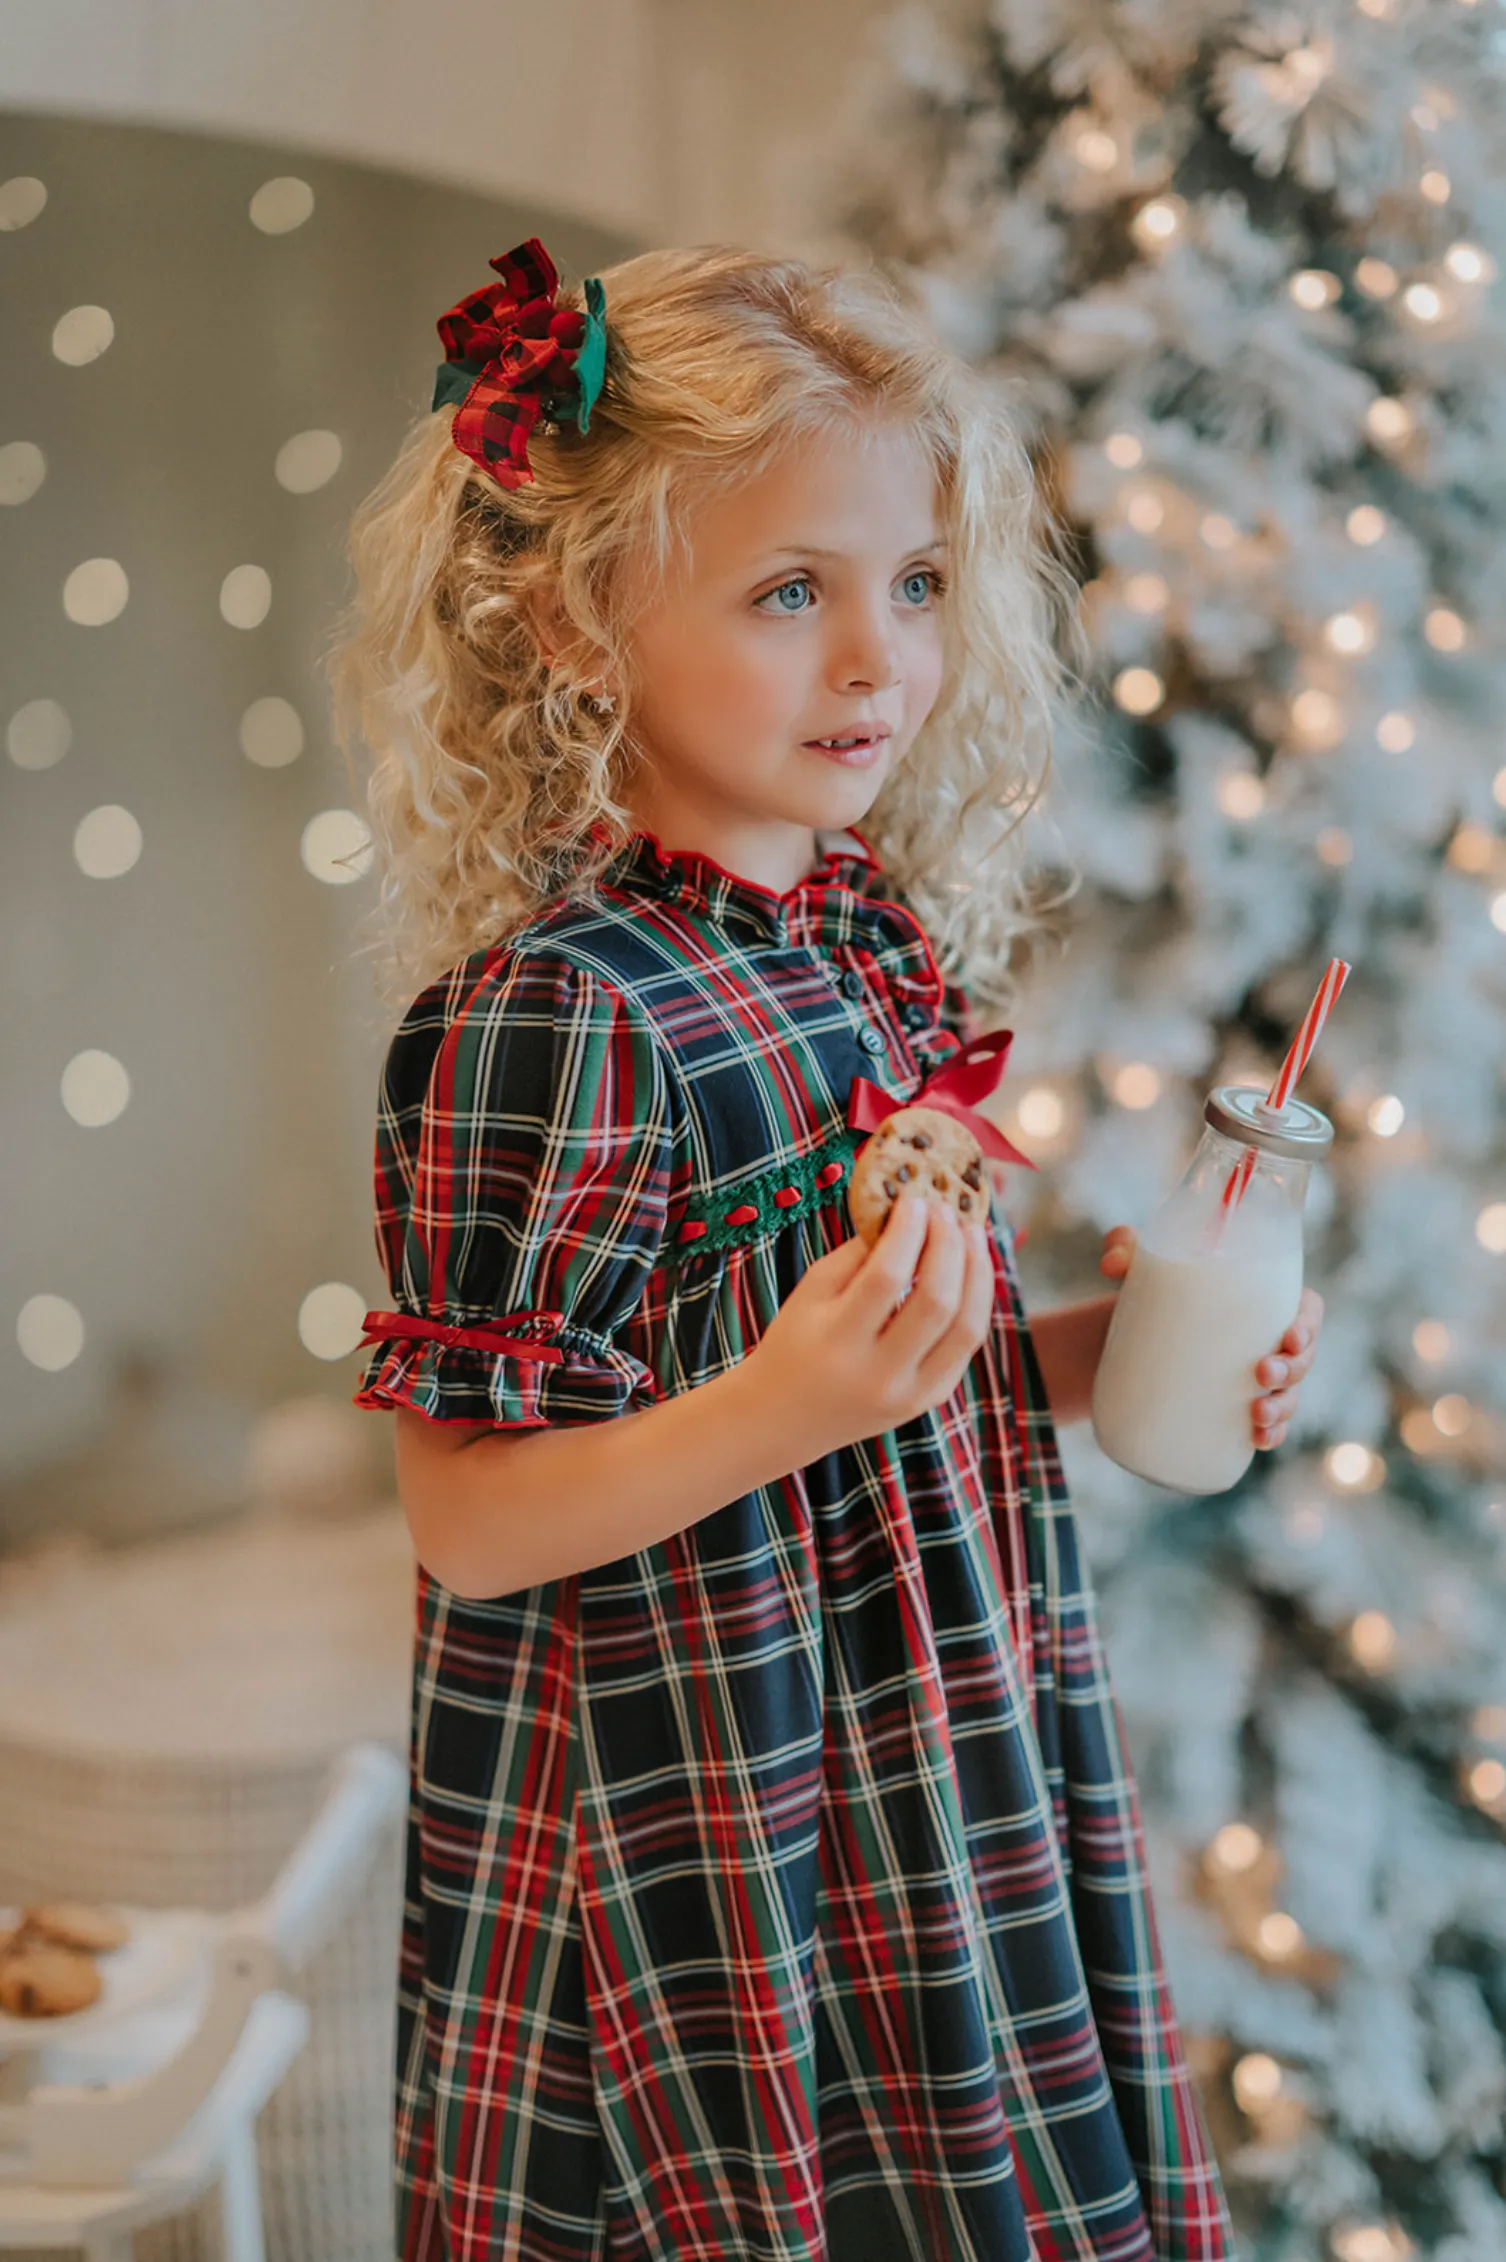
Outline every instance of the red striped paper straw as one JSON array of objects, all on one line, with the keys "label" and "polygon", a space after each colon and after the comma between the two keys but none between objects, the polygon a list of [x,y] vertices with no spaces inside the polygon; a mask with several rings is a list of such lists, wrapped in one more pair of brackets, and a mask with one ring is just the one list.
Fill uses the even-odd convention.
[{"label": "red striped paper straw", "polygon": [[1278,1110],[1283,1107],[1304,1070],[1329,1012],[1341,993],[1351,970],[1350,964],[1337,957],[1330,961],[1312,1002],[1267,1097],[1267,1104]]},{"label": "red striped paper straw", "polygon": [[[1331,960],[1263,1105],[1276,1113],[1283,1108],[1307,1064],[1329,1012],[1337,1000],[1352,969],[1350,963],[1336,957]],[[1238,1205],[1255,1166],[1256,1151],[1247,1147],[1230,1172],[1220,1200],[1226,1218]]]}]

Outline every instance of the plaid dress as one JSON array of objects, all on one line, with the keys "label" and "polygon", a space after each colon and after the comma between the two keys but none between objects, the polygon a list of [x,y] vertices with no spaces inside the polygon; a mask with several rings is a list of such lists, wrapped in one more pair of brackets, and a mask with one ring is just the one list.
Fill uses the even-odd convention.
[{"label": "plaid dress", "polygon": [[[658,1545],[526,1590],[466,1601],[419,1568],[407,1883],[399,1978],[396,2168],[402,2262],[1212,2262],[1233,2247],[1160,1963],[1132,1784],[1006,1223],[994,1207],[994,1327],[947,1402],[729,1502]],[[377,1316],[357,1404],[516,1427],[603,1421],[696,1387],[744,1358],[808,1266],[847,1237],[848,1090],[863,1075],[904,1100],[972,1034],[966,1005],[859,833],[821,835],[819,867],[781,896],[641,831],[617,857],[595,907],[567,898],[424,990],[393,1037],[382,1080],[376,1154],[377,1232],[397,1314]]]}]

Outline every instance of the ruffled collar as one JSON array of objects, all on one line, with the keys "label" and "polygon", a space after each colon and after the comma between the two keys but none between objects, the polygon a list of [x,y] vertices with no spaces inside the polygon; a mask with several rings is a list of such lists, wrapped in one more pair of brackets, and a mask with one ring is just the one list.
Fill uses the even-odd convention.
[{"label": "ruffled collar", "polygon": [[734,946],[805,950],[839,962],[855,950],[877,963],[901,1007],[911,1006],[932,1022],[941,1010],[947,987],[927,937],[912,909],[899,897],[870,843],[854,828],[816,834],[820,861],[791,888],[779,894],[731,871],[701,851],[669,848],[649,829],[637,830],[608,866],[602,880],[606,889],[629,898],[647,896],[723,933]]},{"label": "ruffled collar", "polygon": [[612,861],[605,876],[609,885],[647,891],[658,899],[768,940],[783,943],[817,940],[837,908],[826,899],[838,896],[846,900],[845,918],[850,925],[854,907],[870,900],[869,888],[882,883],[882,865],[869,844],[855,829],[816,833],[819,861],[788,890],[779,893],[732,871],[701,850],[668,848],[650,828],[638,829]]}]

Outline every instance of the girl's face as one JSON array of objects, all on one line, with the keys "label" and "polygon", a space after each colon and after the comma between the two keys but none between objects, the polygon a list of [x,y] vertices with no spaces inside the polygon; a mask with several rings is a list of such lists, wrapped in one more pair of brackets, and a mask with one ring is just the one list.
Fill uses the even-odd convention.
[{"label": "girl's face", "polygon": [[[942,672],[942,524],[934,470],[914,440],[896,425],[879,425],[859,439],[827,437],[795,444],[763,475],[704,505],[688,522],[689,555],[632,631],[638,690],[629,729],[644,761],[628,792],[633,815],[669,848],[696,848],[739,874],[783,892],[813,867],[816,831],[859,822],[908,751],[938,697]],[[844,764],[810,742],[867,730],[884,733],[859,764]]]}]

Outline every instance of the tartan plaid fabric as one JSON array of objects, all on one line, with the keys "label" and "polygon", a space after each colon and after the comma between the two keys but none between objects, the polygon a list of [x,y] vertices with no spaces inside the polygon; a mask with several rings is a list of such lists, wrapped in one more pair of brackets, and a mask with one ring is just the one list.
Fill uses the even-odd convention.
[{"label": "tartan plaid fabric", "polygon": [[[704,2262],[1212,2262],[1233,2248],[1163,1973],[1128,1766],[1008,1233],[995,1212],[996,1324],[949,1402],[722,1507],[660,1545],[530,1590],[467,1602],[419,1570],[407,1883],[400,1965],[396,2159],[402,2261]],[[847,1088],[862,1073],[904,1098],[970,1033],[966,1005],[859,835],[837,835],[817,872],[780,897],[640,832],[592,906],[564,902],[427,989],[410,1007],[385,1064],[377,1136],[378,1239],[398,1306],[452,1325],[528,1328],[566,1354],[548,1365],[473,1344],[392,1339],[371,1352],[357,1403],[520,1425],[598,1420],[694,1386],[742,1359],[808,1264],[846,1237]]]},{"label": "tartan plaid fabric", "polygon": [[589,429],[589,414],[602,380],[605,348],[603,287],[594,277],[585,286],[589,312],[555,307],[558,272],[540,240],[532,238],[488,262],[502,279],[476,290],[441,317],[436,326],[447,355],[437,370],[431,408],[458,403],[451,431],[454,444],[505,488],[515,488],[534,479],[526,447],[541,412]]}]

